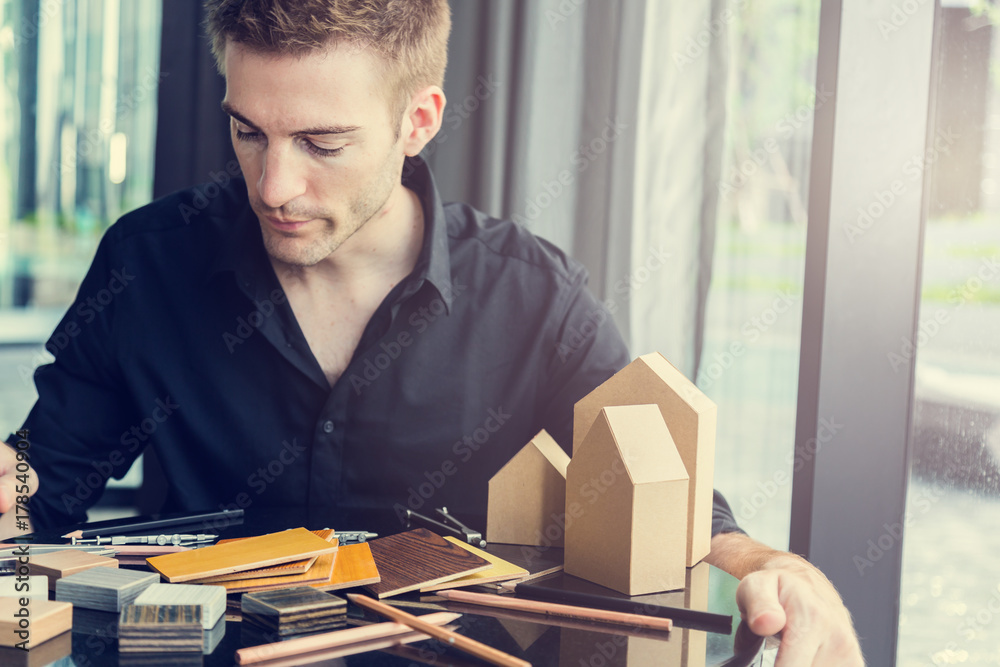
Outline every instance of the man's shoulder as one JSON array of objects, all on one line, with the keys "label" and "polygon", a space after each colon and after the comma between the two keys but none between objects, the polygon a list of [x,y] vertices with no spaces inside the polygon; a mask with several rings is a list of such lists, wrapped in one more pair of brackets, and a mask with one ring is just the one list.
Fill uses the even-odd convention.
[{"label": "man's shoulder", "polygon": [[205,234],[213,234],[221,227],[225,227],[244,213],[249,206],[243,178],[233,178],[221,184],[213,181],[170,193],[123,215],[108,231],[109,240],[117,242],[147,238],[160,241],[167,235],[176,232],[192,241]]},{"label": "man's shoulder", "polygon": [[451,202],[444,205],[448,228],[448,232],[453,254],[466,250],[488,260],[493,259],[501,263],[517,265],[517,269],[546,273],[561,281],[572,283],[580,283],[586,281],[587,273],[583,265],[552,243],[534,234],[522,226],[510,220],[494,218],[465,203]]}]

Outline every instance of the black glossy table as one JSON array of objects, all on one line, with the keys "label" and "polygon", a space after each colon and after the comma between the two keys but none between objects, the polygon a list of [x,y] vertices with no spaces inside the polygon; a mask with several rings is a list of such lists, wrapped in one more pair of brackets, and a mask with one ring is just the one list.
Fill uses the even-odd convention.
[{"label": "black glossy table", "polygon": [[[764,640],[750,634],[740,622],[735,600],[737,579],[705,563],[689,570],[687,589],[634,599],[673,606],[684,606],[733,616],[733,630],[727,634],[699,629],[697,625],[677,623],[671,633],[636,631],[609,625],[526,615],[491,608],[456,605],[427,594],[409,594],[390,599],[416,614],[437,609],[463,612],[460,632],[537,665],[558,665],[568,667],[604,667],[653,664],[690,667],[770,665]],[[117,643],[107,623],[76,623],[72,635],[53,639],[27,653],[10,649],[0,650],[0,665],[75,665],[79,667],[134,664],[162,665],[175,664],[233,665],[236,649],[261,643],[260,637],[246,631],[238,620],[226,620],[223,636],[213,651],[197,660],[172,661],[169,655],[159,654],[138,659],[118,655]],[[316,508],[260,509],[248,508],[242,523],[195,526],[176,532],[214,532],[225,538],[256,535],[301,526],[311,529],[366,530],[385,535],[406,529],[395,512],[356,510],[324,511]],[[430,640],[383,651],[370,652],[315,664],[380,665],[464,665],[483,664],[462,653]],[[565,575],[558,575],[546,584],[622,597],[616,593]],[[348,619],[383,620],[350,605]],[[49,541],[75,527],[36,534],[36,542]],[[485,526],[484,519],[456,514],[471,526]]]}]

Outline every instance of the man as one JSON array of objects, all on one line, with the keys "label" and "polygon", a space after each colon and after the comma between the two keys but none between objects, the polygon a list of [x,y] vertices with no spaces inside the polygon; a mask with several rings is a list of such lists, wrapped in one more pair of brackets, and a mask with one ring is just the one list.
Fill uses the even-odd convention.
[{"label": "man", "polygon": [[[105,236],[77,299],[55,333],[63,335],[54,363],[35,374],[40,398],[25,423],[34,470],[30,515],[37,525],[55,525],[81,519],[109,476],[122,473],[148,443],[156,448],[170,485],[169,509],[288,504],[406,508],[445,504],[481,514],[485,507],[485,481],[542,427],[564,444],[570,442],[573,403],[629,361],[624,345],[611,323],[583,328],[602,314],[579,265],[526,231],[458,204],[441,205],[429,171],[417,155],[439,130],[446,101],[442,89],[450,20],[446,1],[210,0],[208,26],[227,90],[223,108],[230,115],[233,144],[245,179],[173,194],[123,217]],[[739,533],[720,499],[709,561],[741,578],[737,601],[757,634],[784,633],[779,666],[862,664],[850,619],[836,592],[819,571],[795,556],[772,550]],[[12,450],[0,447],[0,503],[2,535],[16,534],[14,505],[26,503]],[[94,301],[91,295],[106,290],[113,298]]]}]

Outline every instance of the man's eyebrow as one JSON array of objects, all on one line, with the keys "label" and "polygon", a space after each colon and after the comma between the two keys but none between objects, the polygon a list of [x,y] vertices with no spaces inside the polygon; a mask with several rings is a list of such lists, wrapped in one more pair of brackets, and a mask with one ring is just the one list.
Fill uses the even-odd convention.
[{"label": "man's eyebrow", "polygon": [[[360,130],[360,126],[353,126],[334,125],[309,128],[293,132],[290,136],[310,136],[344,134]],[[260,131],[259,127],[252,122],[235,109],[232,105],[224,100],[221,105],[224,112],[255,131]]]}]

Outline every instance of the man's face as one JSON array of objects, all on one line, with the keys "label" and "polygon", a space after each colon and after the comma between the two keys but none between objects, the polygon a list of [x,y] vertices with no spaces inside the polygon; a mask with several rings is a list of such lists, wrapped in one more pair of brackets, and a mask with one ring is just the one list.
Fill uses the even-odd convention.
[{"label": "man's face", "polygon": [[225,56],[227,91],[223,106],[231,116],[232,143],[247,183],[249,200],[261,226],[265,246],[271,257],[285,264],[310,267],[329,256],[369,220],[388,213],[398,189],[404,155],[397,136],[399,118],[390,118],[389,104],[380,86],[371,53],[344,46],[311,53],[300,57],[259,54],[230,41]]}]

